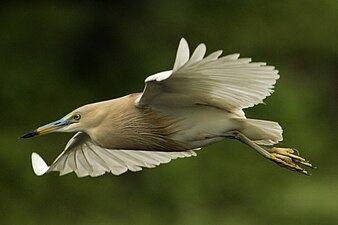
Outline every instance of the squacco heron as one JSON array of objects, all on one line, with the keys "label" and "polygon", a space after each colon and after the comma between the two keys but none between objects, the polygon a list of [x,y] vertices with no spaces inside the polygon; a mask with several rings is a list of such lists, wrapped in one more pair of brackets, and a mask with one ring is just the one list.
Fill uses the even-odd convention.
[{"label": "squacco heron", "polygon": [[52,171],[58,171],[63,175],[74,171],[78,177],[89,176],[95,177],[108,172],[118,175],[128,171],[140,171],[143,167],[150,168],[157,166],[162,163],[167,163],[173,159],[196,156],[196,151],[202,147],[228,138],[238,140],[247,145],[263,156],[279,165],[304,174],[308,174],[302,165],[312,167],[310,163],[300,156],[297,151],[291,148],[272,147],[282,140],[282,127],[276,122],[246,118],[243,109],[262,103],[263,99],[270,95],[276,81],[279,77],[278,72],[273,66],[268,66],[264,63],[251,62],[250,58],[239,58],[239,54],[234,54],[221,57],[222,51],[216,51],[205,57],[206,49],[205,44],[199,44],[190,57],[188,43],[182,38],[179,44],[175,62],[172,70],[157,73],[146,78],[144,91],[115,99],[85,105],[74,110],[62,118],[23,135],[23,139],[55,132],[77,132],[70,140],[64,150],[49,167],[37,153],[32,153],[32,163],[34,172],[39,176]]}]

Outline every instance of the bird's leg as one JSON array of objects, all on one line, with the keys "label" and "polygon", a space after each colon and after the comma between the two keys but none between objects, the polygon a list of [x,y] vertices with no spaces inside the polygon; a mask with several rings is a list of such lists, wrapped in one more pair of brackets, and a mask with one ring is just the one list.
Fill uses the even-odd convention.
[{"label": "bird's leg", "polygon": [[310,162],[299,156],[298,151],[294,149],[288,148],[269,147],[263,146],[258,145],[251,140],[243,134],[237,131],[233,131],[235,132],[231,132],[231,134],[227,135],[228,137],[236,139],[246,144],[255,150],[266,158],[274,162],[283,167],[285,167],[291,170],[302,173],[302,174],[309,175],[309,173],[303,168],[299,165],[304,165],[308,167],[313,168],[312,164]]}]

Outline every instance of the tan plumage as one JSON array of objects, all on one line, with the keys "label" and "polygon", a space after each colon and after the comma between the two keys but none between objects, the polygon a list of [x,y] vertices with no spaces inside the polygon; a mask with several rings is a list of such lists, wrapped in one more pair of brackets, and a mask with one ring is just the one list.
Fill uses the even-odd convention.
[{"label": "tan plumage", "polygon": [[[142,93],[138,93],[115,99],[88,105],[81,107],[73,112],[81,112],[83,120],[81,126],[83,126],[82,131],[85,132],[99,145],[109,149],[126,149],[172,151],[177,151],[188,150],[184,145],[171,139],[171,135],[178,132],[178,127],[175,126],[178,120],[165,113],[159,111],[146,108],[141,108],[135,107],[135,101]],[[102,114],[98,116],[91,115],[92,112],[97,112],[99,108]],[[96,126],[88,126],[89,123],[94,123]],[[88,118],[90,122],[86,122]]]},{"label": "tan plumage", "polygon": [[189,58],[189,48],[187,42],[182,38],[179,46],[173,70],[159,73],[150,76],[145,80],[146,86],[143,93],[137,93],[111,100],[85,105],[71,112],[60,120],[39,128],[23,136],[25,138],[56,131],[61,132],[78,132],[68,143],[63,153],[49,167],[36,152],[32,154],[33,167],[36,174],[41,175],[50,171],[59,171],[64,174],[74,171],[79,176],[97,176],[107,172],[115,174],[120,174],[128,170],[137,171],[144,167],[150,168],[177,158],[194,156],[196,149],[227,138],[235,138],[250,146],[265,157],[281,165],[305,174],[308,173],[296,163],[311,166],[307,161],[295,154],[293,150],[261,146],[275,144],[282,140],[282,129],[277,122],[247,119],[242,109],[258,104],[272,92],[273,86],[279,77],[278,71],[264,63],[252,63],[250,59],[240,59],[238,54],[220,57],[222,51],[217,51],[204,58],[206,48],[204,44],[200,44]]}]

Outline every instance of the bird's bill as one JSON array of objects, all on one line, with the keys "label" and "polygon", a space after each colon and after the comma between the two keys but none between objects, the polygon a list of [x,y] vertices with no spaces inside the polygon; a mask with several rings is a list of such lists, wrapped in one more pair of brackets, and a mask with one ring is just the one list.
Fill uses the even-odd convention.
[{"label": "bird's bill", "polygon": [[35,136],[39,136],[43,135],[57,131],[62,128],[70,124],[72,122],[70,121],[65,119],[62,119],[55,121],[46,125],[40,127],[35,130],[31,131],[20,137],[21,138],[30,138]]}]

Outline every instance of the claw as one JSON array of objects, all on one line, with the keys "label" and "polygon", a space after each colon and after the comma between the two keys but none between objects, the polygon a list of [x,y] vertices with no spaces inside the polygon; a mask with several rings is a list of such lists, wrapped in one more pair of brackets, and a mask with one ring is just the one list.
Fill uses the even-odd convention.
[{"label": "claw", "polygon": [[271,160],[283,167],[285,167],[294,171],[299,172],[306,175],[310,175],[305,169],[299,166],[299,164],[306,166],[310,168],[314,168],[314,167],[311,163],[300,156],[298,151],[294,149],[288,148],[282,148],[272,147],[274,148],[267,149],[270,154],[271,158],[269,159]]}]

